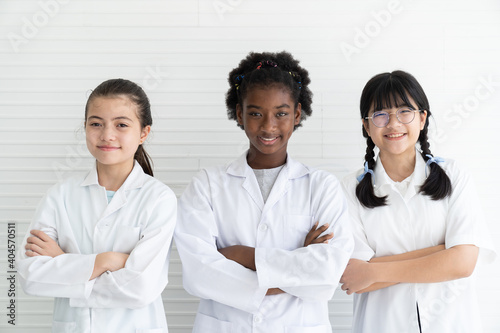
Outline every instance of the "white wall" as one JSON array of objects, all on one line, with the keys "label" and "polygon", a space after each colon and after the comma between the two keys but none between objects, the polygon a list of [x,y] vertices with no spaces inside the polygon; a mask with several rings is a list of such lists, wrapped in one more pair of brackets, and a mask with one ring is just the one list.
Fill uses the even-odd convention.
[{"label": "white wall", "polygon": [[[142,84],[152,101],[154,113],[153,135],[146,147],[155,160],[156,176],[180,194],[191,178],[202,167],[222,163],[239,155],[248,146],[245,134],[225,117],[224,95],[227,88],[226,75],[249,51],[291,51],[311,73],[315,113],[293,137],[289,149],[297,160],[326,169],[339,177],[361,166],[364,147],[358,117],[358,103],[361,90],[368,79],[379,72],[403,69],[415,74],[428,94],[434,116],[431,150],[437,155],[457,159],[469,168],[477,184],[493,238],[500,241],[500,227],[496,209],[500,200],[499,149],[496,142],[499,125],[498,108],[500,101],[500,2],[493,0],[414,1],[406,0],[272,1],[214,0],[123,1],[41,0],[1,0],[0,12],[0,332],[50,332],[51,299],[25,296],[16,285],[16,327],[7,323],[6,308],[9,301],[7,234],[8,222],[15,223],[19,246],[41,195],[60,178],[86,170],[92,161],[85,147],[82,129],[83,107],[89,90],[107,78],[124,77]],[[164,296],[169,325],[173,333],[189,332],[198,302],[182,290],[179,256],[175,253],[171,265],[171,279]],[[485,330],[490,333],[500,331],[500,265],[498,261],[477,273]],[[348,332],[351,320],[351,298],[338,291],[331,304],[331,318],[335,332]]]}]

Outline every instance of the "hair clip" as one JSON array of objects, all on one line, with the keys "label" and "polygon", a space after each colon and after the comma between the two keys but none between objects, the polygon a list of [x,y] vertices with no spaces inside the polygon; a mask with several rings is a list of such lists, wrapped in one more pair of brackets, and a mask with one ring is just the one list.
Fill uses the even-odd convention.
[{"label": "hair clip", "polygon": [[370,173],[373,177],[374,173],[373,170],[368,168],[368,162],[365,162],[364,167],[364,172],[360,175],[357,177],[357,181],[360,182],[361,182],[367,173]]}]

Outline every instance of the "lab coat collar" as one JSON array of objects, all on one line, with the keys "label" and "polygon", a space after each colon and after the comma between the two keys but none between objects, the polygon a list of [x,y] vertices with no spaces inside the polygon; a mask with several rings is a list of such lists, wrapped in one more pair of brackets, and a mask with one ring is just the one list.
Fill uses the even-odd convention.
[{"label": "lab coat collar", "polygon": [[295,161],[287,155],[287,160],[283,168],[279,174],[273,186],[266,203],[264,203],[262,195],[255,175],[252,169],[247,162],[247,157],[248,151],[247,151],[237,159],[229,164],[226,170],[227,173],[233,176],[245,178],[245,179],[241,186],[248,192],[250,196],[259,208],[264,213],[268,211],[288,190],[290,186],[289,180],[299,178],[311,172],[306,166],[301,163]]},{"label": "lab coat collar", "polygon": [[[248,165],[247,160],[248,150],[241,155],[238,159],[230,163],[227,168],[226,171],[228,174],[239,177],[247,177],[254,174],[252,168]],[[287,159],[283,171],[285,171],[287,175],[287,179],[292,179],[299,178],[309,173],[310,171],[306,166],[301,163],[294,160],[287,154]]]},{"label": "lab coat collar", "polygon": [[[134,159],[134,166],[131,172],[127,178],[118,191],[123,190],[125,191],[133,189],[142,187],[145,181],[145,174],[142,168],[138,162]],[[100,186],[98,181],[97,166],[95,162],[92,168],[89,172],[84,180],[81,184],[81,186],[99,185]]]},{"label": "lab coat collar", "polygon": [[[425,171],[427,167],[424,160],[421,155],[420,151],[416,150],[416,160],[415,167],[411,181],[407,191],[405,195],[405,199],[409,199],[415,195],[419,193],[420,188],[426,179]],[[373,183],[374,188],[376,196],[384,196],[388,194],[388,188],[392,188],[393,186],[392,182],[386,172],[381,161],[378,157],[377,159],[374,172]],[[396,188],[394,190],[399,193]]]},{"label": "lab coat collar", "polygon": [[125,205],[127,201],[127,191],[142,187],[146,180],[146,175],[137,161],[134,161],[134,167],[121,187],[117,190],[110,203],[108,205],[105,189],[98,182],[96,162],[80,186],[89,186],[92,194],[94,210],[95,209],[102,211],[99,221],[101,221]]}]

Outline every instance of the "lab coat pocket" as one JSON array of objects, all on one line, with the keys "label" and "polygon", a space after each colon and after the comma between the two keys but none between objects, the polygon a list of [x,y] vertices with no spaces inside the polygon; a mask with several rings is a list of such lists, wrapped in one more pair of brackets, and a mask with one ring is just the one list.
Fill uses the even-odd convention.
[{"label": "lab coat pocket", "polygon": [[113,251],[123,253],[130,254],[139,240],[140,236],[140,227],[121,226],[117,228],[115,240],[113,246]]},{"label": "lab coat pocket", "polygon": [[76,322],[65,322],[53,321],[52,324],[52,333],[75,333],[77,332],[76,327]]},{"label": "lab coat pocket", "polygon": [[317,325],[319,326],[309,327],[285,327],[285,333],[331,333],[332,331],[331,327],[328,325]]},{"label": "lab coat pocket", "polygon": [[304,246],[304,241],[306,236],[310,230],[312,226],[313,222],[312,216],[302,215],[285,215],[284,236],[284,249],[289,250],[294,250]]},{"label": "lab coat pocket", "polygon": [[224,321],[219,320],[215,318],[199,313],[197,313],[195,321],[193,331],[193,333],[233,333],[232,327],[232,323]]}]

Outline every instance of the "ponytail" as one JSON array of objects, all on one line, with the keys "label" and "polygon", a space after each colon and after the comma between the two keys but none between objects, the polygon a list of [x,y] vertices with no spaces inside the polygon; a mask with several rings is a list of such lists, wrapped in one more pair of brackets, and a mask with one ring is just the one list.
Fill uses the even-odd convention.
[{"label": "ponytail", "polygon": [[152,160],[151,158],[144,148],[142,144],[140,145],[139,145],[135,154],[134,157],[142,168],[145,173],[153,177],[153,173]]}]

